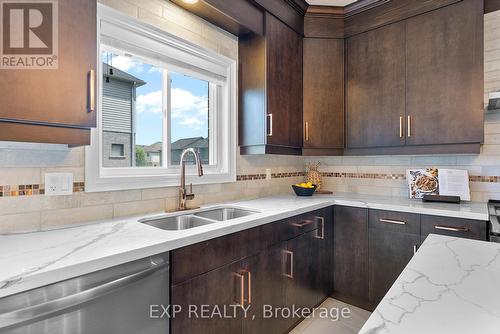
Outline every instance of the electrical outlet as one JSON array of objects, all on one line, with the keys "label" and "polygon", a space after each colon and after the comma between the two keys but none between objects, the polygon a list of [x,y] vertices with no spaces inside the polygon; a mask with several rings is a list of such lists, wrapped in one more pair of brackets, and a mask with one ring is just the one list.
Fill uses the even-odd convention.
[{"label": "electrical outlet", "polygon": [[73,193],[73,173],[45,173],[45,196],[70,195]]},{"label": "electrical outlet", "polygon": [[271,169],[266,169],[266,180],[271,180]]}]

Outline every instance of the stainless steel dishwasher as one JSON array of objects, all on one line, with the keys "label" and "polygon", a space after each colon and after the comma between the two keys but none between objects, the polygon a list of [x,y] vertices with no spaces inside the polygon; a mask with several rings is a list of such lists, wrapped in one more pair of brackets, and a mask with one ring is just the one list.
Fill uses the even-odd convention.
[{"label": "stainless steel dishwasher", "polygon": [[169,318],[150,318],[150,305],[162,305],[166,308],[169,302],[169,257],[167,252],[158,256],[154,256],[113,267],[7,297],[0,298],[0,333],[5,334],[120,334],[169,334]]}]

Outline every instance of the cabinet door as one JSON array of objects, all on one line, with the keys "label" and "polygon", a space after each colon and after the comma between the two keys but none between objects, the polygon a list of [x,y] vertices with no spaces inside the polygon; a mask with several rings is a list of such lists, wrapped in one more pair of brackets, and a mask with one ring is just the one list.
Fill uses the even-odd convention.
[{"label": "cabinet door", "polygon": [[266,41],[267,63],[266,69],[267,73],[267,124],[268,130],[267,143],[272,145],[298,147],[302,147],[302,59],[303,55],[302,46],[302,37],[269,13],[266,13]]},{"label": "cabinet door", "polygon": [[6,69],[0,70],[0,106],[0,118],[12,119],[32,122],[67,125],[85,128],[95,127],[96,122],[95,110],[88,113],[88,98],[89,90],[88,75],[90,70],[96,70],[97,53],[96,18],[96,1],[82,0],[66,0],[56,2],[58,9],[58,69]]},{"label": "cabinet door", "polygon": [[304,41],[304,68],[303,72],[304,86],[303,92],[304,134],[303,147],[313,149],[344,148],[344,39],[329,39],[307,38]]},{"label": "cabinet door", "polygon": [[315,246],[318,258],[316,272],[316,281],[315,285],[318,296],[318,303],[322,302],[326,298],[331,295],[333,288],[333,228],[333,212],[332,208],[327,208],[315,213],[318,223],[318,227],[316,235]]},{"label": "cabinet door", "polygon": [[358,208],[338,206],[334,208],[334,243],[333,250],[334,262],[333,266],[334,270],[334,296],[340,299],[360,307],[366,307],[368,299],[368,210]]},{"label": "cabinet door", "polygon": [[[194,278],[181,284],[173,286],[171,290],[171,305],[181,305],[182,312],[177,314],[175,318],[171,319],[172,334],[224,333],[233,334],[240,334],[242,330],[241,308],[235,305],[242,303],[242,299],[247,298],[247,293],[242,262],[237,262],[225,266]],[[217,316],[213,317],[207,316],[201,312],[202,307],[208,307],[209,315],[216,306],[222,311],[227,310],[226,314],[233,315],[233,311],[237,313],[233,316],[226,318]],[[190,316],[190,310],[193,311]]]},{"label": "cabinet door", "polygon": [[284,245],[279,244],[278,246],[265,250],[260,253],[245,260],[243,266],[247,272],[245,282],[248,286],[248,292],[250,295],[250,309],[247,317],[243,319],[243,333],[247,334],[252,333],[258,334],[263,333],[283,333],[287,329],[285,321],[280,317],[268,317],[264,318],[263,313],[264,307],[271,306],[275,309],[285,307],[285,291],[283,269],[282,262]]},{"label": "cabinet door", "polygon": [[[302,235],[288,241],[286,249],[284,253],[284,268],[286,296],[286,305],[291,308],[293,304],[297,308],[312,308],[318,303],[319,297],[316,287],[317,281],[317,274],[316,270],[318,266],[318,245],[316,241],[317,231],[315,230]],[[291,328],[295,324],[301,320],[291,317],[286,320],[287,324],[287,328]]]},{"label": "cabinet door", "polygon": [[409,261],[420,244],[420,234],[411,234],[392,232],[382,229],[370,228],[369,237],[369,300],[375,305],[379,303],[400,274]]},{"label": "cabinet door", "polygon": [[410,121],[411,132],[407,132],[406,142],[410,145],[476,143],[483,140],[483,101],[484,97],[483,44],[483,0],[466,0],[456,4],[409,19],[407,24],[406,51],[407,64],[406,111]]},{"label": "cabinet door", "polygon": [[405,140],[401,130],[401,119],[405,114],[405,22],[393,24],[352,37],[347,40],[347,148],[383,147],[404,145]]}]

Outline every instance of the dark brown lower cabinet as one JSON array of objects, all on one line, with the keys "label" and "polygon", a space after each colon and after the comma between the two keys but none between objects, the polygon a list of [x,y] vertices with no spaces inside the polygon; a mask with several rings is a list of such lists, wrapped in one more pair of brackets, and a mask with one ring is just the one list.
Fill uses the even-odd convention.
[{"label": "dark brown lower cabinet", "polygon": [[[241,302],[241,296],[246,294],[244,282],[245,276],[242,272],[243,262],[235,262],[194,278],[183,283],[172,287],[171,294],[171,305],[180,305],[182,310],[171,322],[172,333],[192,334],[205,333],[215,333],[240,334],[242,331],[241,308],[235,306]],[[227,310],[228,313],[236,312],[236,316],[228,318],[213,316],[211,314],[215,307],[222,311]],[[202,309],[206,307],[210,313],[203,313]]]},{"label": "dark brown lower cabinet", "polygon": [[413,256],[414,253],[420,245],[420,235],[403,233],[391,232],[381,229],[370,228],[369,235],[369,299],[372,304],[377,305],[382,299]]},{"label": "dark brown lower cabinet", "polygon": [[[279,317],[269,316],[269,312],[274,313],[273,310],[286,306],[285,295],[285,278],[283,274],[283,268],[282,264],[284,244],[281,244],[264,251],[243,261],[243,267],[246,273],[250,273],[245,283],[249,285],[248,293],[250,298],[245,305],[250,307],[247,315],[243,320],[243,328],[242,332],[246,334],[277,333],[281,333],[285,327],[284,320]],[[266,313],[263,312],[266,306]]]},{"label": "dark brown lower cabinet", "polygon": [[333,296],[338,299],[363,308],[369,308],[368,295],[368,209],[338,206],[334,208],[333,258],[334,278],[334,289]]},{"label": "dark brown lower cabinet", "polygon": [[[316,272],[319,266],[317,235],[317,230],[302,235],[288,241],[284,253],[285,281],[286,305],[298,308],[303,308],[314,307],[319,301],[320,297],[316,288]],[[301,320],[293,317],[286,319],[287,328],[292,328],[295,324]]]},{"label": "dark brown lower cabinet", "polygon": [[[170,321],[173,334],[222,333],[226,334],[237,333],[286,333],[303,319],[287,315],[293,306],[301,308],[313,308],[325,299],[331,292],[332,272],[331,268],[332,236],[332,208],[325,208],[252,229],[225,236],[175,250],[171,253],[173,285],[171,289],[171,305],[181,305],[183,312]],[[208,313],[202,313],[202,307],[208,308],[209,314],[218,308],[223,315],[206,318],[201,316]],[[237,317],[232,317],[235,311]]]},{"label": "dark brown lower cabinet", "polygon": [[421,219],[422,221],[421,236],[422,238],[422,243],[429,234],[437,234],[470,239],[483,240],[483,241],[487,240],[487,222],[467,219],[431,216],[423,215]]}]

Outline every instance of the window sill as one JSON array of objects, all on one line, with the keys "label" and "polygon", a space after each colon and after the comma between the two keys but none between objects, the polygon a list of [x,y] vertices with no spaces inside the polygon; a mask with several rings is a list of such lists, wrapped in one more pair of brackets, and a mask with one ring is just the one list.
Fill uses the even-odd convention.
[{"label": "window sill", "polygon": [[110,159],[122,160],[128,158],[125,156],[109,156]]}]

